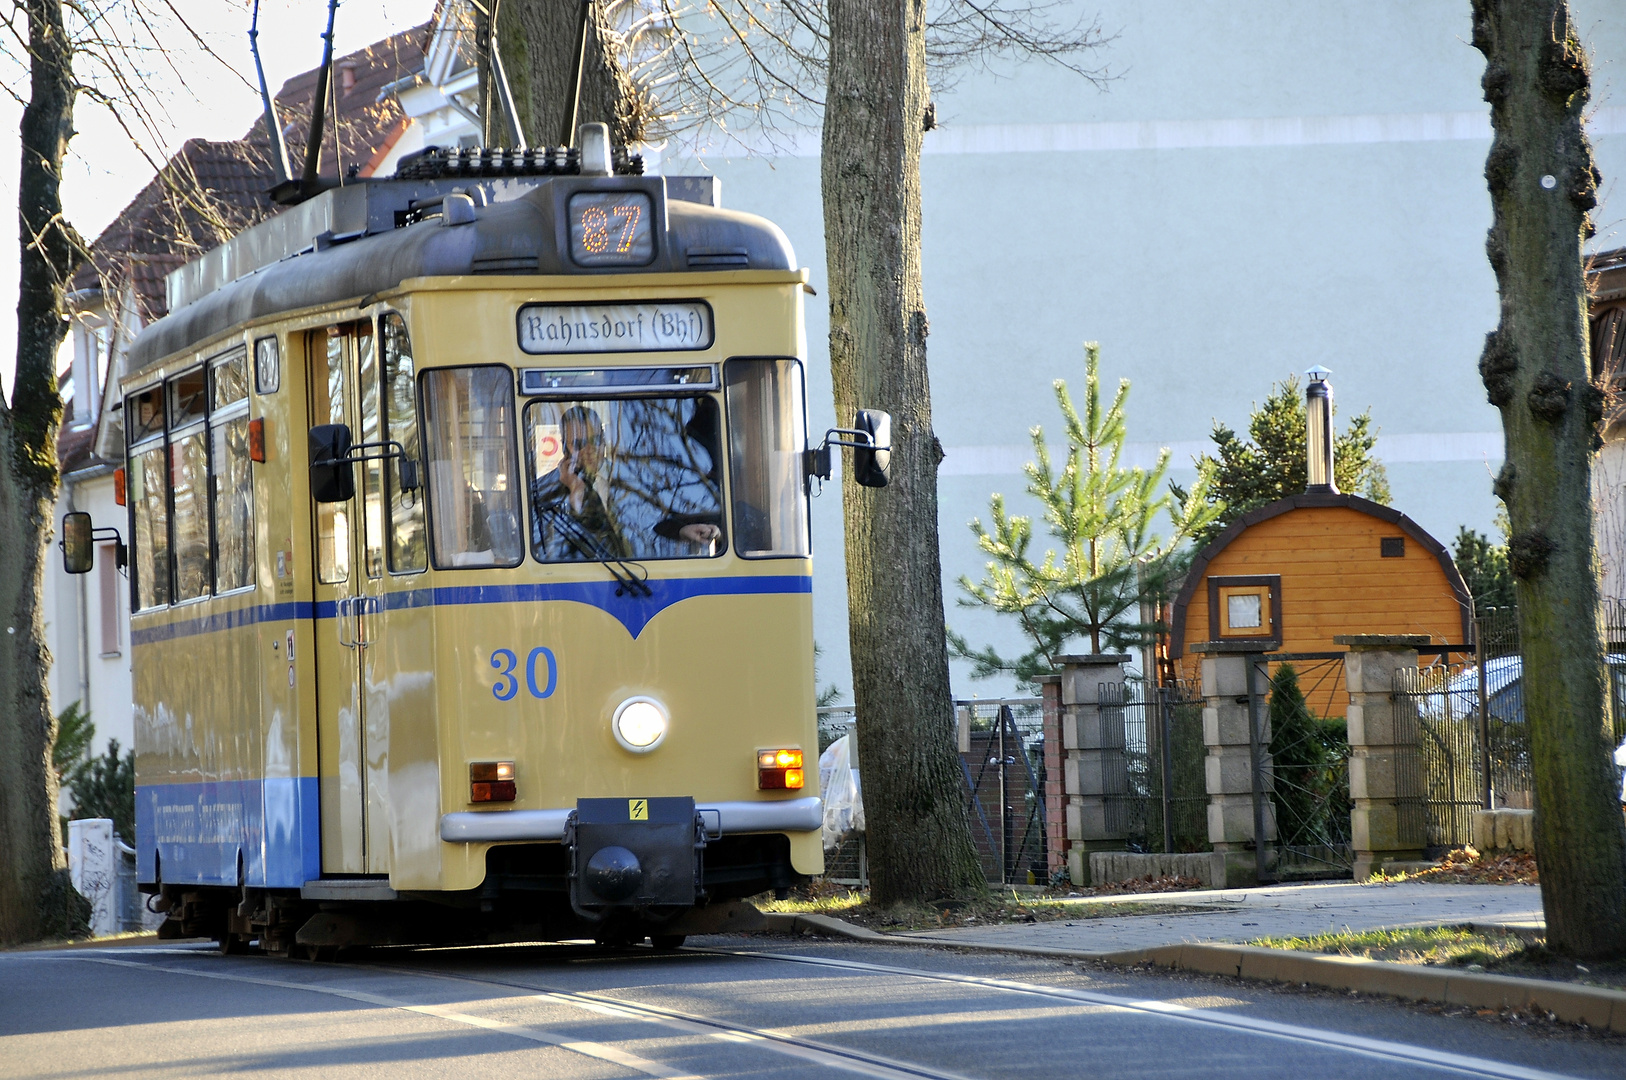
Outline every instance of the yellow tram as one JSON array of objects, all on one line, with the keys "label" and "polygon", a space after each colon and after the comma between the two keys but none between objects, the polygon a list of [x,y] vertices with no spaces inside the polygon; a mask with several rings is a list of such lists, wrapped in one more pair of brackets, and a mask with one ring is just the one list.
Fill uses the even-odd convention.
[{"label": "yellow tram", "polygon": [[[710,179],[634,176],[592,124],[579,152],[425,151],[392,179],[332,189],[240,235],[171,278],[172,311],[134,342],[123,383],[136,744],[138,877],[170,936],[214,935],[225,948],[318,949],[366,942],[579,937],[669,944],[738,916],[737,899],[821,873],[807,482],[828,467],[827,446],[808,450],[803,395],[805,278],[782,231],[764,219],[718,208]],[[846,439],[866,480],[885,484],[886,416],[867,412]],[[88,569],[88,519],[63,522],[69,569]]]}]

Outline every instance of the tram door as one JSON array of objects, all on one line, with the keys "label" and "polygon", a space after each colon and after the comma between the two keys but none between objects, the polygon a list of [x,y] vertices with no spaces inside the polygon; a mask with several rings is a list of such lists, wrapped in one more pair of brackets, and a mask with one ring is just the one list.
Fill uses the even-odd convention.
[{"label": "tram door", "polygon": [[[316,614],[315,629],[323,873],[380,874],[390,871],[387,799],[388,721],[380,643],[384,571],[381,461],[369,460],[356,465],[356,495],[344,503],[313,503]],[[370,320],[333,326],[309,336],[310,425],[347,424],[355,444],[379,441],[379,372],[377,351]]]}]

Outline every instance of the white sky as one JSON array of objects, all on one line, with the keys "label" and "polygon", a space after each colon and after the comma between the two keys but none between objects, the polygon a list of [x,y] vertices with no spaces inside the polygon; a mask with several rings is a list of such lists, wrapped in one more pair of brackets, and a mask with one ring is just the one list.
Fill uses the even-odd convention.
[{"label": "white sky", "polygon": [[[261,112],[247,40],[251,6],[242,0],[173,0],[174,7],[220,56],[241,72],[241,79],[204,54],[171,20],[165,36],[173,35],[171,59],[186,83],[169,71],[152,83],[157,109],[163,112],[164,157],[189,138],[230,139],[241,137]],[[76,108],[74,137],[64,172],[64,204],[67,217],[86,238],[94,238],[150,180],[154,170],[103,108],[81,95]],[[7,97],[0,97],[0,198],[9,209],[0,216],[0,376],[9,395],[16,349],[18,131],[21,109]],[[268,84],[274,94],[286,79],[320,63],[326,0],[262,0],[259,43]],[[343,0],[335,21],[335,55],[342,55],[430,18],[434,0]],[[26,93],[26,75],[17,90]],[[154,8],[151,0],[136,0]]]}]

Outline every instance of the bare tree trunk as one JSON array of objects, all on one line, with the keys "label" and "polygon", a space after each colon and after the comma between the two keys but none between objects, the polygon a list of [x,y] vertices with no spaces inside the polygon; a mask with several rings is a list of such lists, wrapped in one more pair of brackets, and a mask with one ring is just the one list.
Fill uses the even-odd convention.
[{"label": "bare tree trunk", "polygon": [[919,163],[927,102],[924,0],[831,0],[828,90],[823,132],[822,178],[830,296],[830,350],[838,418],[850,419],[858,405],[892,412],[892,484],[879,492],[857,486],[849,470],[843,477],[851,652],[874,903],[916,901],[978,890],[984,886],[965,815],[961,766],[954,743],[938,539],[936,478],[941,451],[931,425],[920,252],[921,224]]},{"label": "bare tree trunk", "polygon": [[1530,730],[1537,812],[1535,836],[1549,946],[1570,956],[1598,958],[1626,955],[1626,836],[1610,754],[1609,706],[1590,494],[1590,471],[1604,399],[1588,373],[1587,302],[1581,252],[1599,179],[1583,129],[1582,110],[1587,100],[1590,72],[1564,0],[1474,0],[1473,43],[1488,59],[1482,84],[1493,109],[1494,140],[1485,169],[1495,213],[1486,248],[1501,289],[1501,321],[1489,336],[1479,365],[1490,401],[1502,410],[1507,460],[1496,486],[1511,520],[1510,564],[1516,583],[1523,661],[1524,703]]},{"label": "bare tree trunk", "polygon": [[70,933],[83,927],[89,908],[68,887],[57,812],[58,785],[50,760],[55,731],[46,682],[50,661],[40,603],[45,559],[58,480],[55,443],[61,407],[55,380],[55,358],[65,332],[63,290],[81,255],[81,244],[62,216],[59,188],[62,161],[69,138],[75,89],[71,69],[72,54],[58,0],[27,0],[32,91],[21,121],[22,155],[19,190],[21,264],[18,310],[18,348],[11,406],[0,400],[0,551],[5,555],[0,577],[0,614],[6,627],[0,641],[0,942],[8,944]]},{"label": "bare tree trunk", "polygon": [[[572,94],[581,12],[581,0],[505,0],[498,13],[498,44],[526,138],[536,145],[556,145],[567,121]],[[609,125],[612,142],[621,145],[642,140],[647,122],[647,105],[628,74],[611,39],[603,0],[593,0],[589,21],[578,123],[603,122]]]}]

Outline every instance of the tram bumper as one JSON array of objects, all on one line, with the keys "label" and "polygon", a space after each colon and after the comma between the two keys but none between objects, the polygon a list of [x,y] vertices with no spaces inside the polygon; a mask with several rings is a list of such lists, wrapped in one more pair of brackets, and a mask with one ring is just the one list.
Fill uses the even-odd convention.
[{"label": "tram bumper", "polygon": [[564,839],[569,851],[569,892],[571,907],[585,918],[598,921],[618,909],[691,908],[699,897],[706,829],[691,797],[580,799],[567,820]]}]

